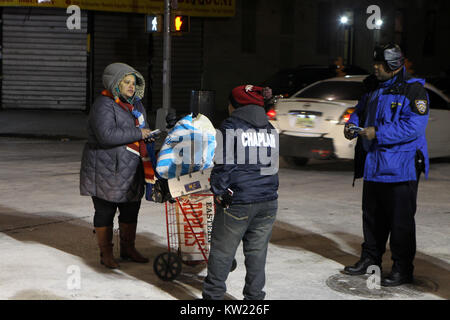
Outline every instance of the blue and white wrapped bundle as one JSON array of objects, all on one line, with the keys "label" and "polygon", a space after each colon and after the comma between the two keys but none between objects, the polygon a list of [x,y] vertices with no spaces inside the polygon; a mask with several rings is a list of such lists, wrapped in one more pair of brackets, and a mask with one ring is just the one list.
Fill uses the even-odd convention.
[{"label": "blue and white wrapped bundle", "polygon": [[214,127],[208,118],[201,114],[194,118],[190,114],[179,120],[173,128],[169,131],[159,154],[156,169],[157,173],[163,178],[168,179],[174,178],[194,172],[204,170],[213,167],[214,152],[216,147],[215,131]]}]

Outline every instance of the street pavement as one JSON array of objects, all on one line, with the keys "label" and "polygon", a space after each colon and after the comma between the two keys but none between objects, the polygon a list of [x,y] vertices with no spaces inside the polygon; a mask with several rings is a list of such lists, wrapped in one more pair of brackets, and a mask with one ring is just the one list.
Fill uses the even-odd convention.
[{"label": "street pavement", "polygon": [[[164,205],[143,200],[138,223],[137,248],[151,260],[147,265],[120,261],[121,269],[112,271],[100,265],[95,236],[92,232],[93,208],[90,197],[80,197],[78,188],[80,161],[84,140],[86,117],[78,114],[71,119],[63,113],[50,117],[0,111],[0,299],[42,300],[69,299],[78,300],[121,299],[154,300],[195,299],[200,297],[203,278],[206,274],[205,265],[183,266],[182,272],[174,282],[165,282],[158,278],[153,271],[153,260],[160,254],[167,251],[167,236]],[[374,288],[368,276],[351,277],[340,273],[344,266],[356,262],[362,241],[361,220],[361,180],[352,187],[352,161],[314,161],[303,167],[290,167],[282,161],[280,171],[279,209],[268,251],[267,264],[266,300],[291,300],[328,299],[333,300],[376,299],[434,300],[450,298],[450,203],[447,198],[450,187],[450,159],[442,159],[432,162],[429,180],[420,181],[416,219],[417,231],[417,253],[415,263],[416,283],[393,288]],[[241,299],[245,275],[244,259],[241,246],[236,255],[237,267],[227,280],[227,299]],[[389,272],[391,264],[389,249],[383,261],[383,272]],[[115,256],[119,256],[117,235],[115,235]],[[53,124],[64,118],[65,124]]]}]

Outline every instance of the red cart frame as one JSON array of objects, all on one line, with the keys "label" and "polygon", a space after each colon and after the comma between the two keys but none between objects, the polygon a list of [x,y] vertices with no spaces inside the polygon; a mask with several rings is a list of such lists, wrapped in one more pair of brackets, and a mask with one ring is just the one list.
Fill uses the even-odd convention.
[{"label": "red cart frame", "polygon": [[[168,252],[163,253],[156,257],[153,267],[155,272],[160,279],[167,281],[173,281],[181,272],[181,267],[182,263],[189,265],[196,265],[202,263],[207,263],[209,254],[212,226],[215,213],[214,195],[211,193],[201,193],[197,194],[191,194],[175,198],[173,202],[165,202],[167,241]],[[192,201],[194,197],[198,197],[200,201]],[[189,253],[183,250],[189,248]],[[203,201],[208,197],[210,197],[208,201]],[[182,259],[187,256],[189,259]]]}]

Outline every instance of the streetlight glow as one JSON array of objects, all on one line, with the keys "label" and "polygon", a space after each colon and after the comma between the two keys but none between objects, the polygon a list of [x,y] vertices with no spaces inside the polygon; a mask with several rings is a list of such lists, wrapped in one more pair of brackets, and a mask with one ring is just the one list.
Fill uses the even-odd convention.
[{"label": "streetlight glow", "polygon": [[383,21],[381,19],[377,19],[379,20],[376,20],[375,24],[379,27],[383,24]]},{"label": "streetlight glow", "polygon": [[343,16],[340,18],[340,22],[343,24],[349,23],[348,22],[348,17],[347,16]]}]

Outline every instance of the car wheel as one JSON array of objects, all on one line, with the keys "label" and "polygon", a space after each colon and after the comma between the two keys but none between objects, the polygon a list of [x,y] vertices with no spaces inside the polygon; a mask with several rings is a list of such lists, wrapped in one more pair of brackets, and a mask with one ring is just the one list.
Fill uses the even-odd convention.
[{"label": "car wheel", "polygon": [[303,166],[307,164],[309,160],[309,158],[303,157],[294,157],[290,156],[288,157],[284,157],[285,161],[290,165],[299,166]]}]

